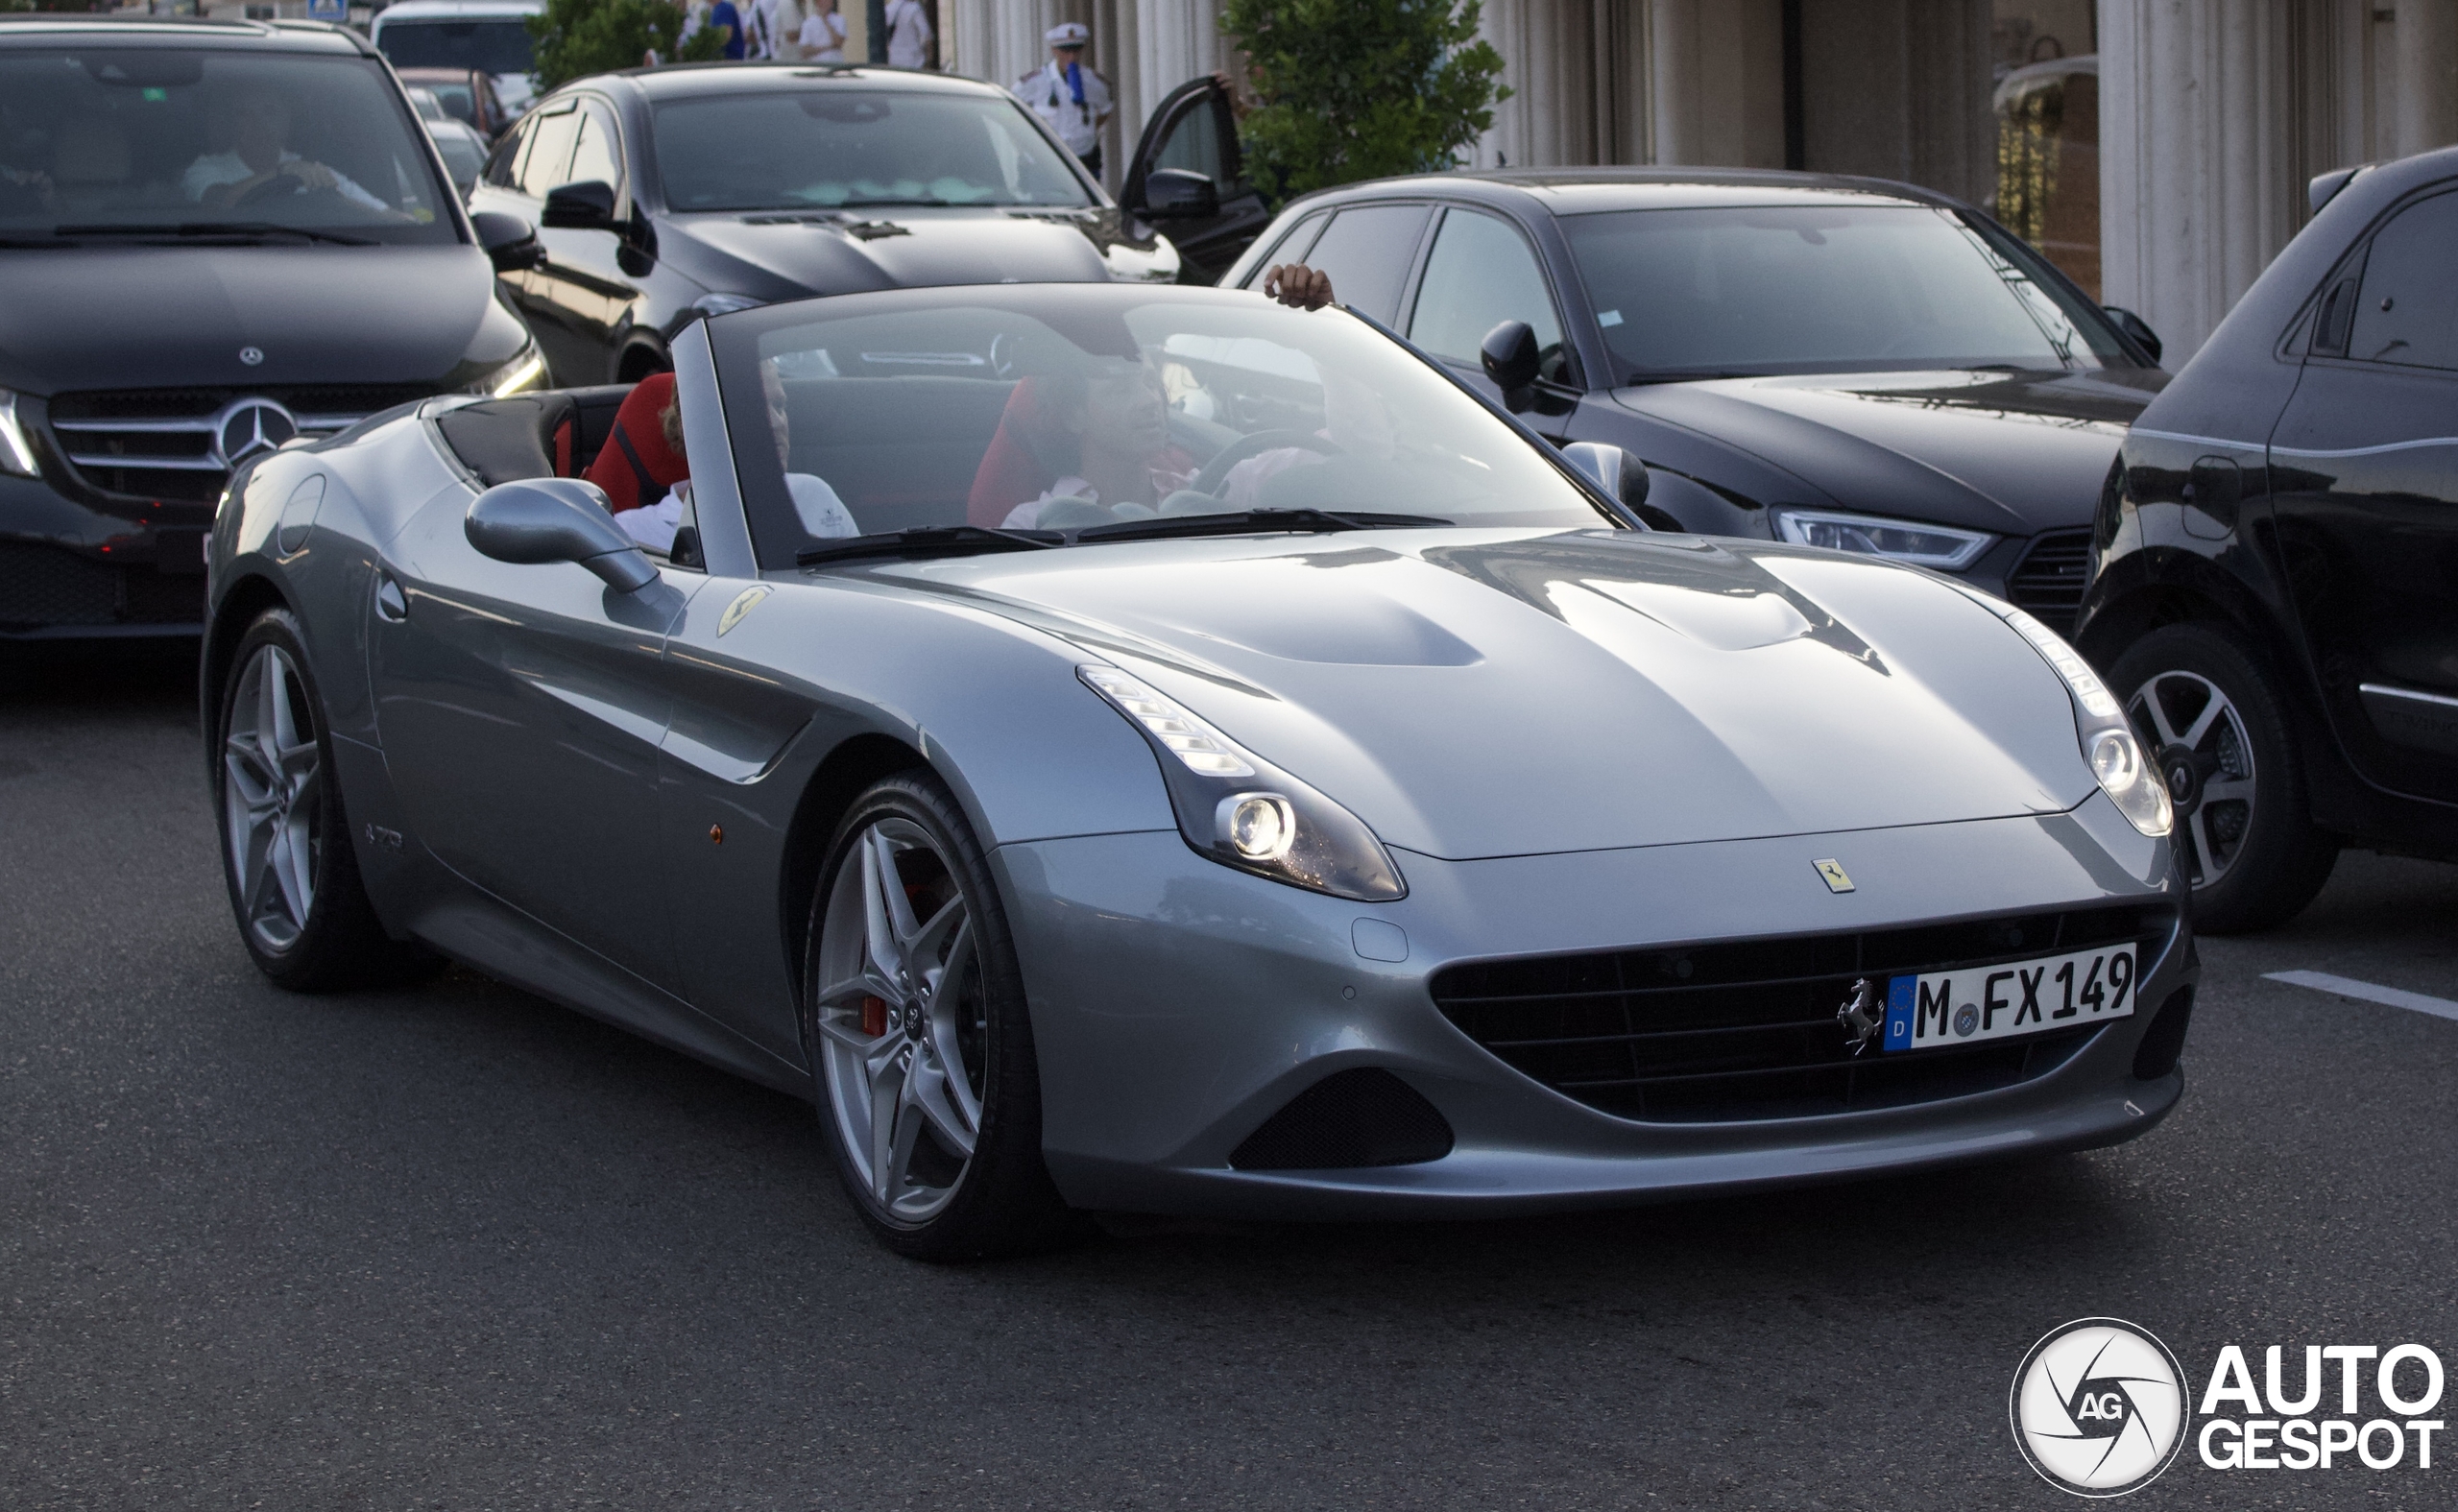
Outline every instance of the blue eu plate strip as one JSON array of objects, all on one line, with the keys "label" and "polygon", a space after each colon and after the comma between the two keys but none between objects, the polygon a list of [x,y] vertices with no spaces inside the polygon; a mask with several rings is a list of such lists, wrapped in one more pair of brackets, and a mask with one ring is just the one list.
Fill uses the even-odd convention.
[{"label": "blue eu plate strip", "polygon": [[1911,1047],[1913,1036],[1916,975],[1905,975],[1890,978],[1883,1049],[1889,1051]]}]

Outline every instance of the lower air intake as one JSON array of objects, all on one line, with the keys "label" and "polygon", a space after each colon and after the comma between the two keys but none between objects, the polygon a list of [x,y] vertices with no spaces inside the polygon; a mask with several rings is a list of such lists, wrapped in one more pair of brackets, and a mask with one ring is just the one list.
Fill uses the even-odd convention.
[{"label": "lower air intake", "polygon": [[1454,1133],[1444,1116],[1422,1094],[1388,1071],[1368,1068],[1337,1072],[1299,1094],[1253,1133],[1232,1153],[1230,1164],[1240,1170],[1336,1169],[1398,1165],[1439,1160],[1453,1149]]}]

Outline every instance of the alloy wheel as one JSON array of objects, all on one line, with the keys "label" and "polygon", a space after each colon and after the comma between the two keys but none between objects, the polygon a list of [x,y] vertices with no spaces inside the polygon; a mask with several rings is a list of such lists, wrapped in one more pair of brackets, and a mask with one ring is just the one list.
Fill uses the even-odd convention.
[{"label": "alloy wheel", "polygon": [[258,645],[244,668],[230,706],[223,745],[223,804],[243,923],[262,948],[278,955],[296,946],[310,918],[323,850],[320,753],[305,686],[288,653],[277,644]]},{"label": "alloy wheel", "polygon": [[968,904],[945,855],[924,828],[906,819],[886,816],[864,828],[838,869],[824,917],[814,1010],[831,1116],[861,1184],[887,1217],[902,1223],[924,1223],[948,1206],[971,1163],[980,1133],[987,1051],[987,1002]]},{"label": "alloy wheel", "polygon": [[2219,881],[2233,867],[2253,828],[2255,789],[2253,749],[2241,712],[2215,683],[2196,673],[2173,670],[2155,674],[2135,692],[2129,710],[2137,724],[2154,735],[2155,758],[2168,785],[2181,832],[2180,850],[2190,882],[2199,889]]}]

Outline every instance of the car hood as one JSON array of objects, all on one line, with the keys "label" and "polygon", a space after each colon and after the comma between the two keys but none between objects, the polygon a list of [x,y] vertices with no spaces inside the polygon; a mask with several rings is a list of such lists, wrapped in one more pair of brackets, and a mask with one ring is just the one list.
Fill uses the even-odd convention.
[{"label": "car hood", "polygon": [[[0,301],[0,386],[44,395],[97,389],[443,382],[455,372],[494,305],[494,271],[480,250],[458,246],[108,247],[0,252],[0,276],[9,292]],[[262,354],[255,365],[241,361],[243,348]]]},{"label": "car hood", "polygon": [[871,210],[712,214],[666,217],[659,253],[709,288],[776,299],[886,289],[981,283],[1174,279],[1178,260],[1165,241],[1131,237],[1116,209],[1031,212],[1001,209],[924,209],[884,206]]},{"label": "car hood", "polygon": [[1146,678],[1253,750],[1353,808],[1390,845],[1452,859],[1797,834],[2064,811],[2092,792],[2062,681],[2008,625],[1959,588],[1925,574],[1841,553],[1669,535],[1448,530],[1104,545],[872,568],[871,575],[957,597],[1056,635]]},{"label": "car hood", "polygon": [[1798,481],[1796,495],[1755,501],[1836,507],[2020,536],[2048,528],[2086,524],[2127,427],[2167,380],[2157,370],[2105,370],[2091,372],[1933,372],[1748,378],[1639,386],[1615,391],[1615,403],[1756,456]]}]

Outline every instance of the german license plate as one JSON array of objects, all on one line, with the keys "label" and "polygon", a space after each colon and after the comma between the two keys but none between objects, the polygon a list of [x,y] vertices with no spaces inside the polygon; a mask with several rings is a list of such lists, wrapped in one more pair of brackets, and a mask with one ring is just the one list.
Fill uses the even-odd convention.
[{"label": "german license plate", "polygon": [[2051,957],[1890,978],[1883,1049],[1890,1052],[1926,1049],[2031,1035],[2133,1015],[2138,946],[2132,943]]}]

